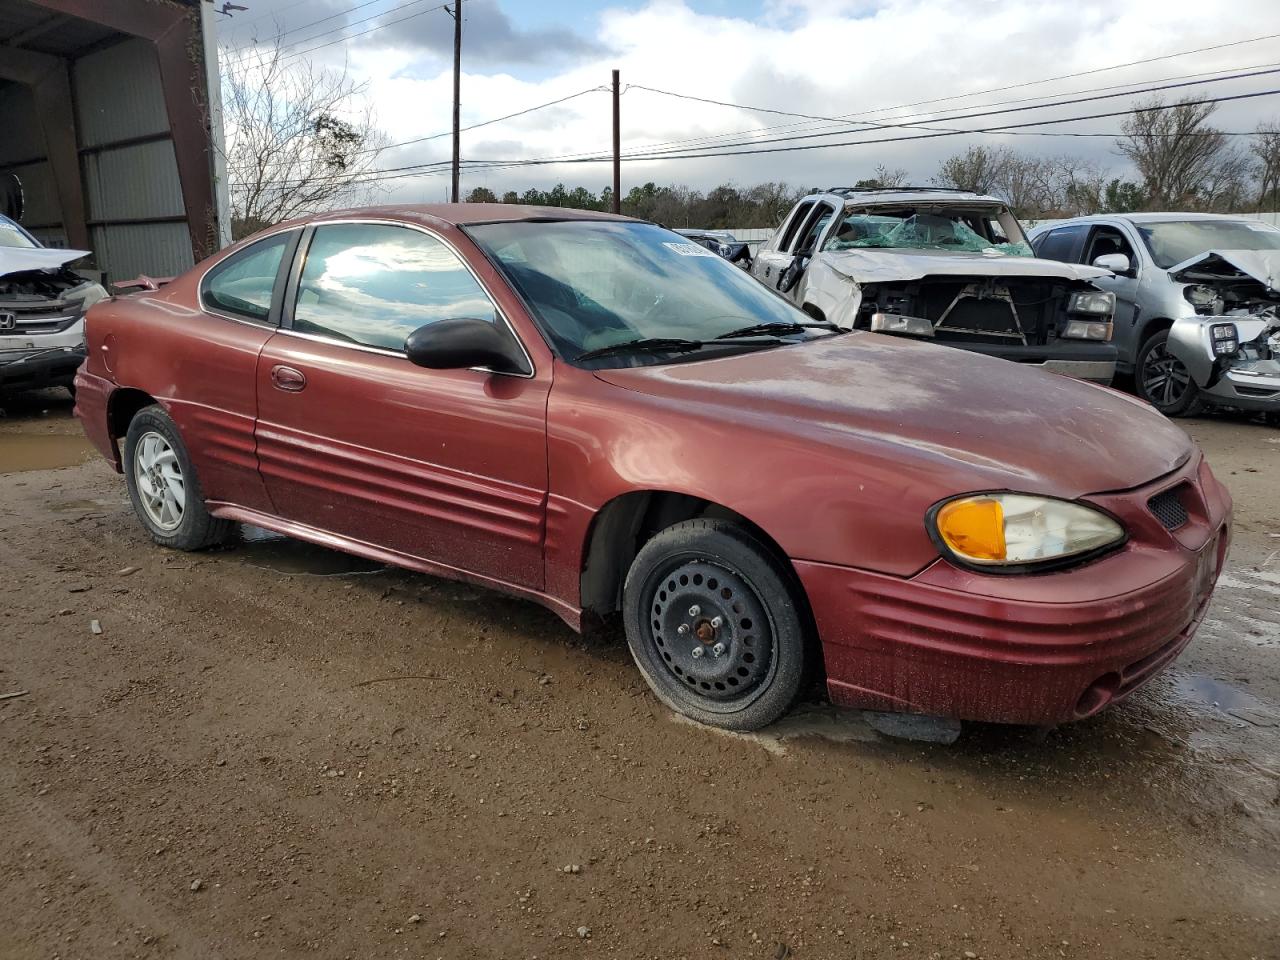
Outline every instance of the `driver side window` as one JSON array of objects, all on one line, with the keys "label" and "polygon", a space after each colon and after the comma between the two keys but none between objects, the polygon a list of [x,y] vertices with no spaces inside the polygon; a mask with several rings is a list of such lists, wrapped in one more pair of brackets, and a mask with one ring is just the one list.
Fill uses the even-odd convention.
[{"label": "driver side window", "polygon": [[1136,268],[1138,262],[1131,245],[1121,232],[1117,228],[1104,226],[1093,229],[1086,247],[1085,256],[1083,262],[1087,265],[1092,265],[1098,257],[1110,254],[1122,254],[1128,257],[1131,268]]},{"label": "driver side window", "polygon": [[470,271],[444,242],[419,230],[387,224],[343,223],[317,226],[307,251],[294,306],[292,330],[345,342],[402,352],[407,336],[422,326],[444,319],[473,318],[496,322],[496,309]]},{"label": "driver side window", "polygon": [[834,215],[832,208],[823,204],[815,208],[806,227],[791,252],[798,253],[808,250],[815,251],[817,242],[822,233]]}]

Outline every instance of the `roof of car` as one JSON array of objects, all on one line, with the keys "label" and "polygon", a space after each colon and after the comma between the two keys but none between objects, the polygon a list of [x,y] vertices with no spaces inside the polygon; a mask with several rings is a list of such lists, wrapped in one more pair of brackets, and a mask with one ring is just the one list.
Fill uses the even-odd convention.
[{"label": "roof of car", "polygon": [[1078,223],[1093,223],[1109,220],[1126,220],[1137,224],[1148,223],[1195,221],[1214,221],[1248,219],[1235,214],[1221,213],[1177,212],[1130,212],[1128,213],[1104,213],[1050,221],[1037,225],[1037,231],[1043,227],[1053,228]]},{"label": "roof of car", "polygon": [[836,187],[816,192],[808,196],[830,198],[848,204],[880,205],[885,204],[942,202],[951,201],[977,202],[987,204],[1005,205],[1005,201],[993,196],[947,188],[929,187],[914,187],[861,189],[849,187]]},{"label": "roof of car", "polygon": [[496,203],[458,203],[454,204],[395,204],[327,211],[302,219],[318,221],[349,218],[378,218],[415,220],[428,219],[455,226],[462,226],[498,222],[530,221],[599,220],[630,221],[635,219],[604,212],[569,208]]}]

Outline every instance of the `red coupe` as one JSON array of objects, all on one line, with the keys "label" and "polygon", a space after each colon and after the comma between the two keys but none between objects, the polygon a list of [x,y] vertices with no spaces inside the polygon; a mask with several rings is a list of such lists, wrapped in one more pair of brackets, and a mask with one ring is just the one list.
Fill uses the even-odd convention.
[{"label": "red coupe", "polygon": [[839,704],[1045,726],[1088,716],[1129,693],[1179,655],[1201,619],[1229,544],[1231,500],[1187,435],[1152,410],[1116,392],[975,354],[818,323],[715,254],[657,225],[595,213],[501,205],[392,206],[330,213],[278,225],[221,252],[161,288],[108,299],[88,313],[89,356],[77,378],[77,413],[94,444],[123,473],[139,519],[157,543],[192,550],[227,540],[238,521],[427,573],[468,580],[542,602],[578,629],[619,617],[641,674],[669,707],[714,726],[752,730],[779,718],[815,674]]}]

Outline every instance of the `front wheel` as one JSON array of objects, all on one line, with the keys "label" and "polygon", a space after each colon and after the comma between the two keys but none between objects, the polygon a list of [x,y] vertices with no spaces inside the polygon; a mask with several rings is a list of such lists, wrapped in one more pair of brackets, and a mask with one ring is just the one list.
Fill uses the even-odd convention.
[{"label": "front wheel", "polygon": [[1138,394],[1162,413],[1169,417],[1193,416],[1203,409],[1204,404],[1199,395],[1199,390],[1184,363],[1167,350],[1168,330],[1163,330],[1148,339],[1140,350],[1135,373],[1135,384]]},{"label": "front wheel", "polygon": [[124,467],[127,488],[136,514],[153,539],[159,544],[181,550],[198,550],[227,540],[232,530],[231,522],[211,517],[203,502],[196,472],[174,423],[160,406],[150,406],[139,411],[129,425],[125,440]]},{"label": "front wheel", "polygon": [[774,722],[790,708],[800,691],[805,675],[808,650],[804,598],[779,560],[741,526],[724,520],[699,519],[682,522],[660,532],[640,550],[627,576],[624,591],[624,617],[628,644],[640,671],[659,699],[672,709],[705,724],[732,730],[755,730]]}]

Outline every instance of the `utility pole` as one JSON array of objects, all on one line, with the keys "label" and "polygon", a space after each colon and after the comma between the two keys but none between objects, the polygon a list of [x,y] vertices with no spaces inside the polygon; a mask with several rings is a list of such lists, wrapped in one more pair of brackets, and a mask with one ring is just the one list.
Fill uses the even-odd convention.
[{"label": "utility pole", "polygon": [[620,213],[621,198],[620,193],[620,93],[619,70],[615,68],[612,72],[613,141],[613,175],[612,212],[616,214]]},{"label": "utility pole", "polygon": [[459,203],[460,173],[460,65],[462,34],[462,0],[453,0],[452,10],[448,7],[444,8],[455,19],[454,38],[453,105],[452,126],[452,158],[451,203]]}]

